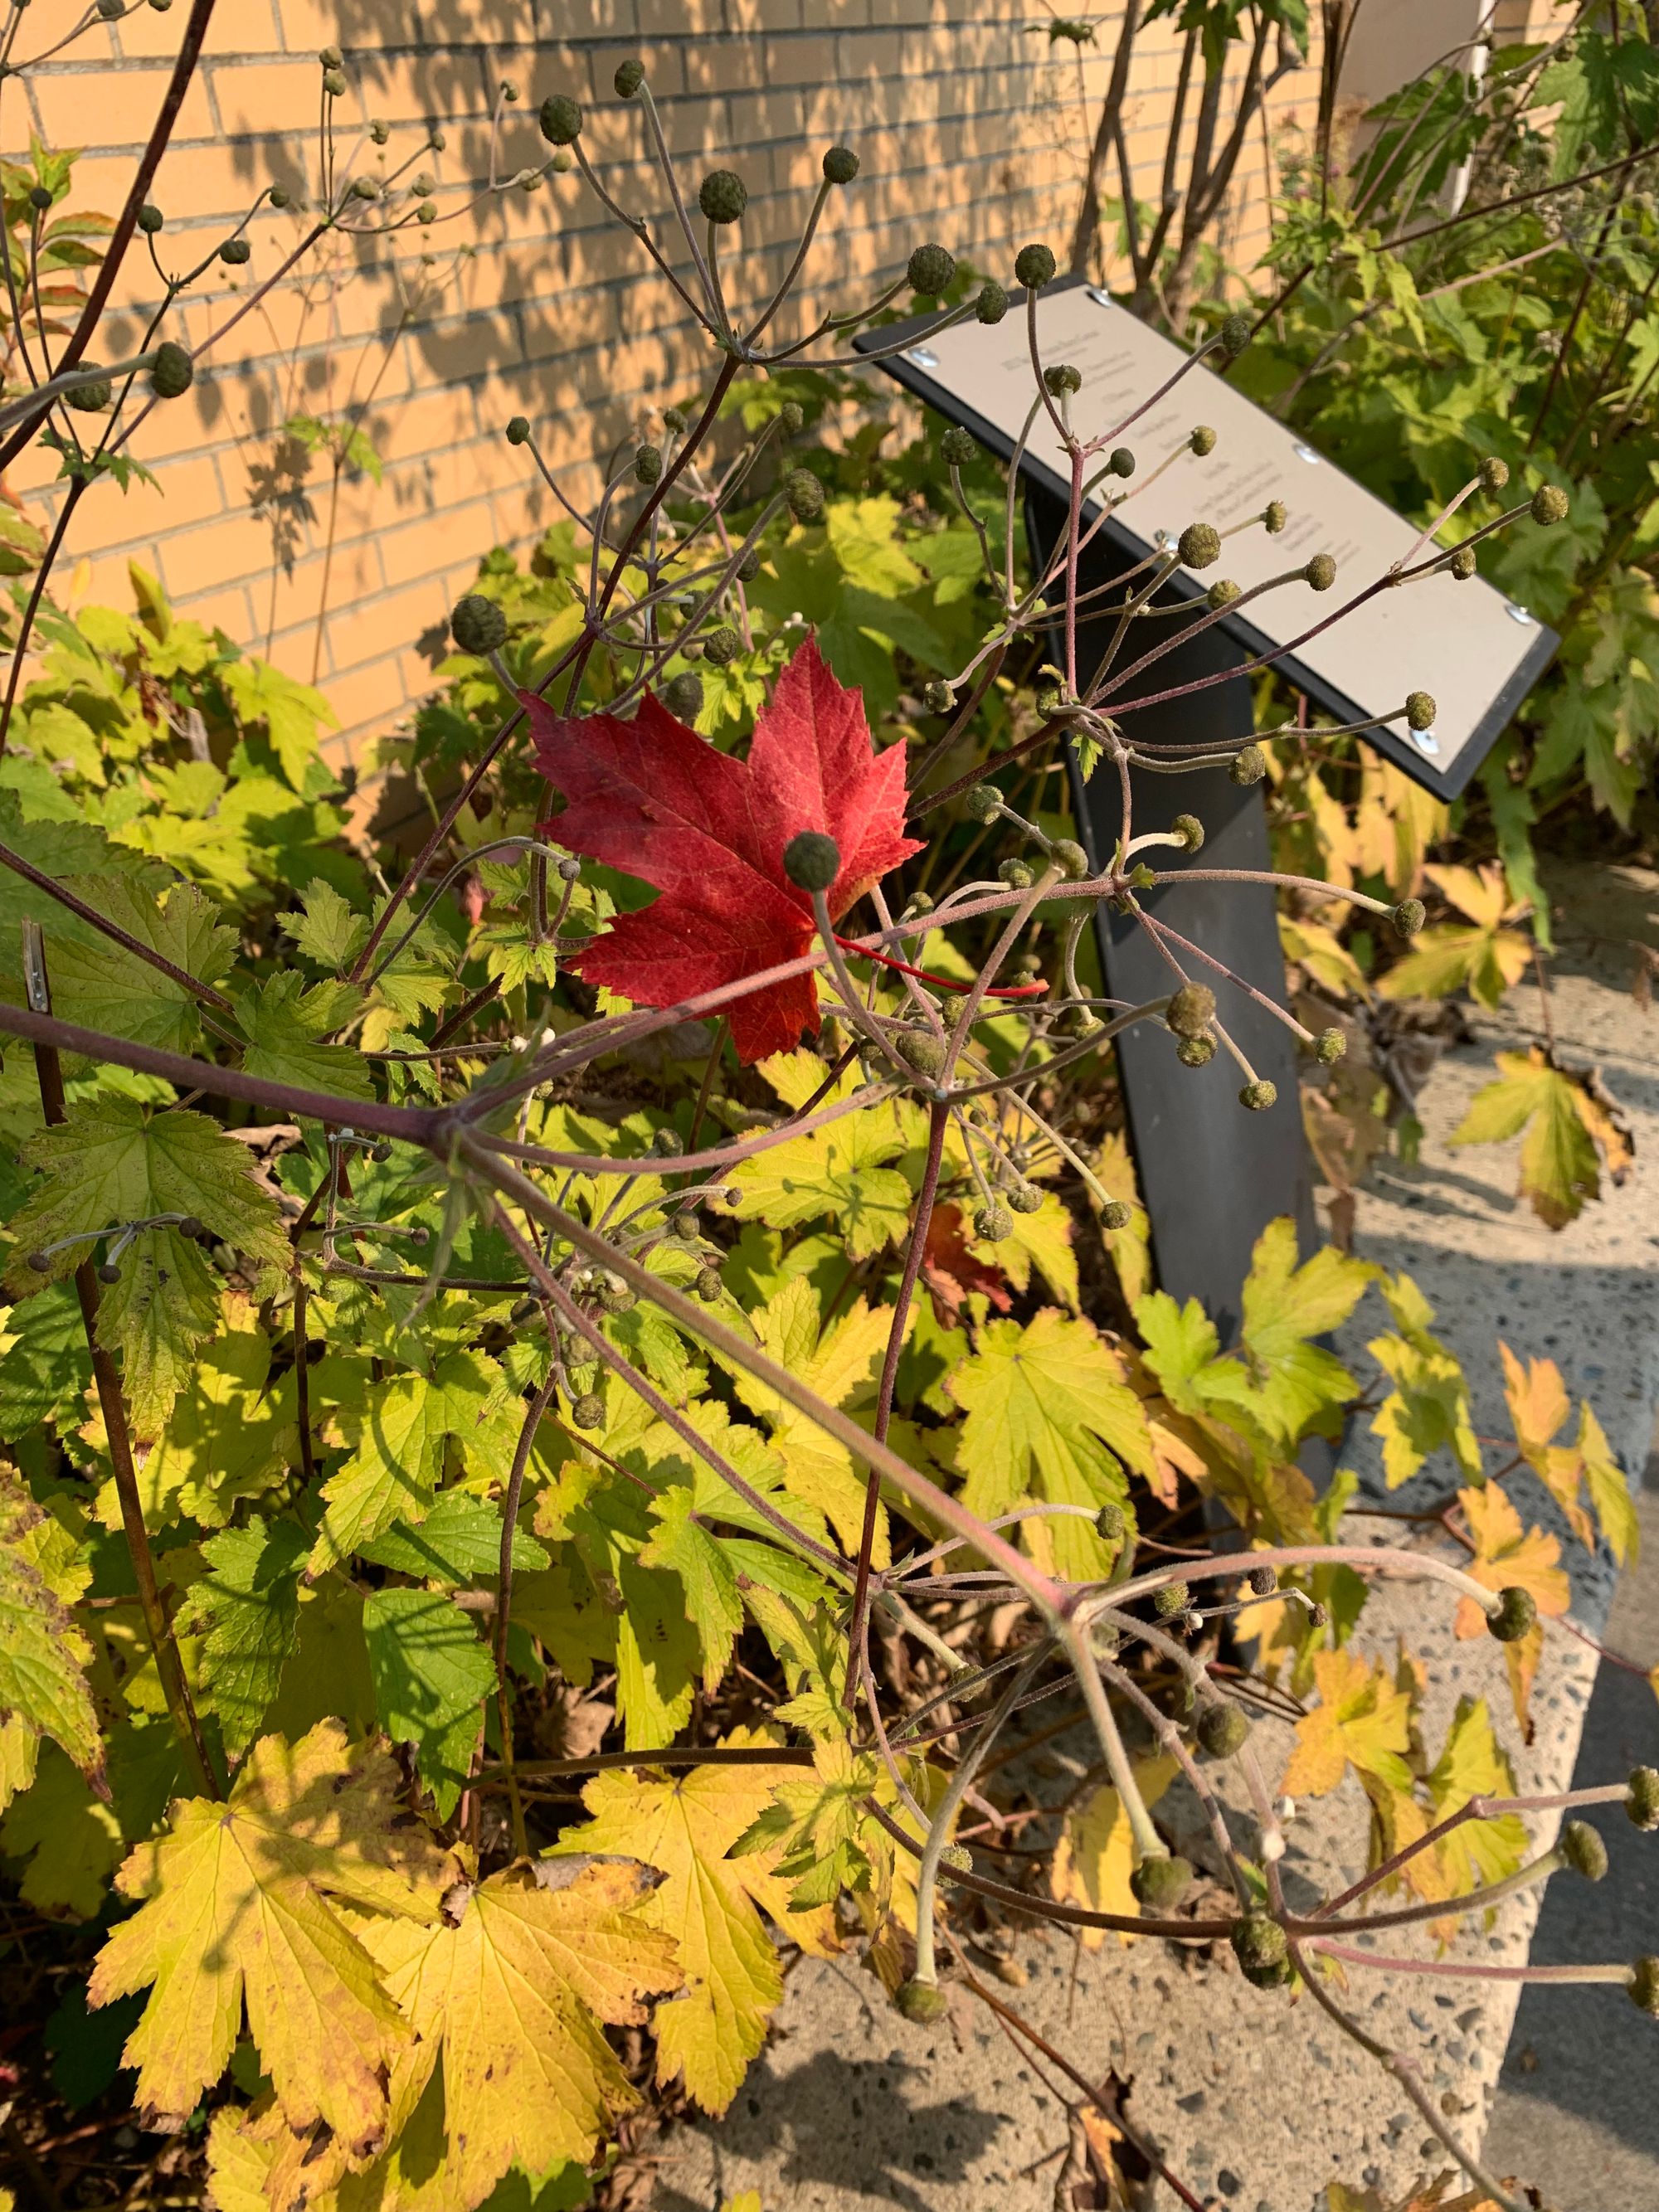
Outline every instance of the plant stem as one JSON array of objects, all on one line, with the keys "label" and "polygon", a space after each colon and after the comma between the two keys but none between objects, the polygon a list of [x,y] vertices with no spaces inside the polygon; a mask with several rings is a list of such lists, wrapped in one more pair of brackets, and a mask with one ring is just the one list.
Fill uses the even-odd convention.
[{"label": "plant stem", "polygon": [[519,1436],[504,1498],[494,1632],[497,1705],[501,1749],[501,1767],[509,1796],[510,1814],[515,1856],[527,1856],[528,1844],[514,1759],[512,1703],[507,1674],[507,1647],[513,1579],[513,1547],[528,1458],[541,1419],[555,1392],[557,1371],[556,1363],[550,1363],[549,1376],[532,1400]]}]

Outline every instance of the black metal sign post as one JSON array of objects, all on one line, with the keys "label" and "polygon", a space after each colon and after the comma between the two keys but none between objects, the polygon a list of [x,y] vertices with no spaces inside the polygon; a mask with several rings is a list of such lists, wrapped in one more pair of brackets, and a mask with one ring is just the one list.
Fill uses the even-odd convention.
[{"label": "black metal sign post", "polygon": [[[1284,592],[1215,624],[1158,660],[1156,690],[1221,676],[1271,653],[1287,682],[1344,722],[1397,712],[1407,688],[1428,690],[1442,705],[1435,730],[1414,734],[1401,724],[1367,733],[1367,740],[1440,798],[1461,792],[1553,653],[1558,640],[1540,623],[1476,578],[1401,614],[1411,592],[1384,595],[1304,647],[1307,594],[1291,609]],[[1261,1006],[1222,983],[1228,1025],[1258,1073],[1276,1084],[1279,1103],[1266,1113],[1240,1109],[1237,1068],[1220,1053],[1201,1070],[1178,1062],[1168,1036],[1136,1027],[1119,1042],[1120,1066],[1159,1284],[1179,1299],[1195,1295],[1231,1340],[1255,1240],[1273,1218],[1294,1217],[1304,1255],[1318,1240],[1291,1032]],[[1222,380],[1200,371],[1133,433],[1155,465],[1200,420],[1216,426],[1231,461],[1219,477],[1199,477],[1200,460],[1158,469],[1156,497],[1144,512],[1132,499],[1099,530],[1082,557],[1080,588],[1109,583],[1192,520],[1239,521],[1277,496],[1291,504],[1291,528],[1264,546],[1241,537],[1229,543],[1228,568],[1246,587],[1257,579],[1237,563],[1260,558],[1281,571],[1316,550],[1336,553],[1345,578],[1365,582],[1405,556],[1415,534],[1399,518]],[[879,364],[918,397],[1010,460],[1034,389],[1022,303],[1000,327],[909,325],[916,342]],[[1091,287],[1056,285],[1039,297],[1042,358],[1080,365],[1085,380],[1073,416],[1085,434],[1110,427],[1179,368],[1184,355]],[[1272,887],[1236,884],[1196,884],[1150,894],[1146,904],[1280,1006],[1287,994]],[[1222,768],[1170,775],[1135,769],[1133,797],[1137,835],[1191,812],[1205,824],[1204,866],[1263,870],[1271,866],[1262,789],[1235,786]],[[1254,732],[1249,680],[1243,672],[1188,696],[1112,716],[1147,743],[1237,746]],[[1170,975],[1144,929],[1103,908],[1097,929],[1107,994],[1137,1004],[1167,991]],[[1039,436],[1022,455],[1026,526],[1036,568],[1065,530],[1066,482]],[[1117,778],[1102,772],[1085,788],[1072,761],[1072,791],[1080,841],[1097,870],[1109,860],[1120,832]],[[1097,666],[1115,625],[1101,616],[1079,627],[1079,663]],[[1169,597],[1199,601],[1204,584],[1178,568],[1167,586]],[[868,334],[860,344],[890,346],[910,333],[901,325]]]}]

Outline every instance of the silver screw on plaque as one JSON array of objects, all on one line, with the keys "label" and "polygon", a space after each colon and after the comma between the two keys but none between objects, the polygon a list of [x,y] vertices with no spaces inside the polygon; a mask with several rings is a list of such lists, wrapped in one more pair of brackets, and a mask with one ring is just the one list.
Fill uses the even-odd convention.
[{"label": "silver screw on plaque", "polygon": [[1096,303],[1104,307],[1112,307],[1115,303],[1109,293],[1101,288],[1089,287],[1087,290],[1087,296]]},{"label": "silver screw on plaque", "polygon": [[1529,611],[1517,603],[1505,601],[1505,611],[1510,619],[1523,626],[1535,626],[1537,619]]},{"label": "silver screw on plaque", "polygon": [[1432,759],[1439,758],[1441,748],[1432,729],[1408,732],[1418,750],[1425,756]]},{"label": "silver screw on plaque", "polygon": [[1292,447],[1293,454],[1305,463],[1316,465],[1321,465],[1323,456],[1304,442],[1295,441]]},{"label": "silver screw on plaque", "polygon": [[939,357],[935,352],[925,346],[918,346],[907,350],[903,357],[914,365],[924,369],[932,369],[939,366]]}]

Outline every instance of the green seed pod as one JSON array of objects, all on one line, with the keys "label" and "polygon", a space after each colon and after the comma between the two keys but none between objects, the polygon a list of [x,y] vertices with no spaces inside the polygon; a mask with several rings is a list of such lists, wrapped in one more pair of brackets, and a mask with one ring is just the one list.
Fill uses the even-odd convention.
[{"label": "green seed pod", "polygon": [[694,723],[702,707],[704,694],[702,678],[690,672],[684,672],[668,680],[658,695],[661,704],[682,722],[689,725]]},{"label": "green seed pod", "polygon": [[500,648],[507,636],[507,619],[497,603],[477,593],[464,595],[453,610],[450,626],[454,642],[464,652],[483,657]]},{"label": "green seed pod", "polygon": [[1420,932],[1425,923],[1425,911],[1423,902],[1417,898],[1409,898],[1399,903],[1393,911],[1391,921],[1395,932],[1402,937],[1412,937]]},{"label": "green seed pod", "polygon": [[570,1418],[574,1425],[583,1430],[595,1430],[603,1426],[605,1419],[605,1403],[602,1395],[595,1391],[589,1391],[578,1395],[571,1403]]},{"label": "green seed pod", "polygon": [[1103,1541],[1115,1544],[1121,1541],[1127,1532],[1127,1521],[1121,1507],[1110,1501],[1099,1507],[1095,1522],[1096,1533]]},{"label": "green seed pod", "polygon": [[933,2025],[944,2017],[948,2008],[948,2002],[943,1991],[933,1982],[925,1983],[913,1978],[901,1984],[894,1993],[893,2004],[902,2016],[913,2024]]},{"label": "green seed pod", "polygon": [[1160,1620],[1169,1620],[1186,1612],[1190,1607],[1191,1595],[1188,1585],[1183,1582],[1175,1581],[1160,1586],[1151,1594],[1154,1615]]},{"label": "green seed pod", "polygon": [[1510,479],[1510,470],[1506,462],[1494,455],[1483,458],[1479,465],[1478,474],[1481,488],[1489,494],[1494,494],[1505,488]]},{"label": "green seed pod", "polygon": [[1184,811],[1176,817],[1171,824],[1171,833],[1180,838],[1184,849],[1190,854],[1195,854],[1202,848],[1206,835],[1204,826],[1198,817]]},{"label": "green seed pod", "polygon": [[638,483],[644,486],[653,486],[660,478],[664,461],[660,449],[653,444],[643,443],[635,451],[634,473]]},{"label": "green seed pod", "polygon": [[1275,500],[1269,502],[1262,514],[1262,520],[1267,533],[1275,535],[1281,533],[1288,524],[1288,509],[1283,501]]},{"label": "green seed pod", "polygon": [[549,96],[541,105],[538,114],[539,129],[544,140],[557,148],[574,144],[582,130],[583,113],[580,104],[569,95],[556,94]]},{"label": "green seed pod", "polygon": [[921,696],[924,708],[929,712],[940,715],[951,713],[954,702],[954,696],[949,684],[939,679],[932,679],[923,686]]},{"label": "green seed pod", "polygon": [[1009,304],[1008,296],[1005,289],[994,282],[988,281],[981,288],[975,304],[975,318],[983,325],[993,326],[1000,323],[1006,314]]},{"label": "green seed pod", "polygon": [[118,1264],[106,1261],[99,1266],[96,1270],[97,1280],[106,1285],[115,1285],[121,1280],[122,1272]]},{"label": "green seed pod", "polygon": [[427,144],[431,150],[441,152],[447,147],[447,136],[441,130],[434,129],[428,135]]},{"label": "green seed pod", "polygon": [[[163,228],[164,218],[161,210],[152,204],[145,203],[138,211],[137,221],[138,228],[147,235],[155,235]],[[272,205],[277,204],[273,189]]]},{"label": "green seed pod", "polygon": [[860,162],[858,155],[850,149],[838,145],[827,149],[823,158],[822,173],[826,180],[834,185],[843,185],[852,183],[859,173]]},{"label": "green seed pod", "polygon": [[1037,289],[1048,284],[1054,276],[1056,265],[1054,254],[1045,245],[1035,243],[1023,247],[1016,257],[1015,272],[1018,282],[1028,289]]},{"label": "green seed pod", "polygon": [[786,844],[783,854],[784,872],[791,883],[810,893],[829,892],[840,870],[840,853],[835,839],[826,834],[809,830],[799,833]]},{"label": "green seed pod", "polygon": [[1204,984],[1188,982],[1176,990],[1170,999],[1165,1014],[1166,1025],[1177,1036],[1193,1038],[1206,1032],[1216,1014],[1216,1001],[1213,991]]},{"label": "green seed pod", "polygon": [[417,220],[423,227],[435,221],[438,211],[435,203],[428,200],[420,204],[416,211]]},{"label": "green seed pod", "polygon": [[1181,533],[1176,548],[1182,564],[1199,570],[1211,565],[1220,556],[1221,540],[1218,533],[1212,525],[1201,521],[1188,525]]},{"label": "green seed pod", "polygon": [[937,298],[947,289],[955,274],[956,264],[954,257],[942,246],[930,242],[913,250],[907,264],[907,277],[912,289],[919,294]]},{"label": "green seed pod", "polygon": [[790,471],[784,480],[785,498],[795,522],[805,526],[814,525],[821,520],[824,507],[824,491],[819,480],[810,470],[800,468]]},{"label": "green seed pod", "polygon": [[940,1866],[958,1873],[971,1873],[973,1869],[972,1853],[964,1846],[953,1843],[945,1844],[941,1851],[939,1860]]},{"label": "green seed pod", "polygon": [[1626,1815],[1636,1826],[1647,1832],[1659,1828],[1659,1771],[1650,1766],[1638,1766],[1631,1772],[1626,1802]]},{"label": "green seed pod", "polygon": [[1249,1585],[1253,1594],[1261,1598],[1274,1595],[1278,1589],[1277,1571],[1273,1568],[1263,1565],[1251,1569],[1248,1577]]},{"label": "green seed pod", "polygon": [[736,629],[729,625],[718,625],[706,634],[703,640],[705,657],[712,665],[721,667],[730,665],[744,650],[742,637]]},{"label": "green seed pod", "polygon": [[1237,600],[1242,595],[1241,587],[1233,580],[1223,579],[1211,586],[1206,594],[1206,604],[1212,611],[1220,611]]},{"label": "green seed pod", "polygon": [[1121,479],[1127,479],[1134,475],[1137,464],[1133,452],[1126,447],[1117,447],[1109,455],[1107,467],[1112,475]]},{"label": "green seed pod", "polygon": [[945,430],[940,442],[941,456],[948,465],[958,468],[970,464],[977,456],[979,450],[978,444],[970,433],[963,427],[953,425]]},{"label": "green seed pod", "polygon": [[1176,1048],[1177,1060],[1188,1067],[1198,1068],[1206,1066],[1213,1059],[1217,1048],[1214,1037],[1206,1034],[1192,1038],[1183,1038],[1178,1042]]},{"label": "green seed pod", "polygon": [[1013,1184],[1004,1194],[1006,1201],[1013,1212],[1024,1215],[1030,1215],[1040,1210],[1043,1202],[1043,1194],[1038,1187],[1029,1182],[1022,1181]]},{"label": "green seed pod", "polygon": [[531,434],[531,427],[527,418],[520,415],[510,418],[504,434],[508,444],[514,447],[521,446],[528,441]]},{"label": "green seed pod", "polygon": [[1074,1042],[1082,1042],[1094,1036],[1103,1030],[1105,1025],[1087,1006],[1073,1006],[1064,1009],[1056,1024],[1057,1033]]},{"label": "green seed pod", "polygon": [[[110,406],[112,396],[112,383],[107,376],[101,376],[94,380],[76,386],[63,394],[64,404],[76,411],[93,413],[104,411]],[[97,364],[83,362],[80,366],[83,371],[94,368]]]},{"label": "green seed pod", "polygon": [[325,70],[341,68],[343,62],[343,52],[337,46],[330,45],[319,51],[318,60]]},{"label": "green seed pod", "polygon": [[151,388],[158,398],[167,400],[181,396],[192,385],[194,372],[191,358],[183,347],[172,341],[165,341],[157,349],[150,374]]},{"label": "green seed pod", "polygon": [[1012,1217],[1007,1207],[1000,1202],[994,1201],[977,1209],[973,1218],[975,1237],[981,1242],[996,1243],[1006,1240],[1012,1232]]},{"label": "green seed pod", "polygon": [[1533,495],[1529,510],[1534,521],[1541,526],[1553,525],[1565,519],[1569,510],[1568,494],[1559,487],[1547,484],[1539,487]]},{"label": "green seed pod", "polygon": [[1046,389],[1054,397],[1073,394],[1081,389],[1082,374],[1074,366],[1061,363],[1046,368],[1043,372],[1043,380]]},{"label": "green seed pod", "polygon": [[1518,1642],[1527,1635],[1535,1624],[1538,1617],[1536,1602],[1530,1592],[1517,1585],[1509,1585],[1499,1590],[1498,1609],[1487,1616],[1486,1625],[1489,1632],[1498,1640],[1506,1643]]},{"label": "green seed pod", "polygon": [[1597,1830],[1588,1822],[1575,1819],[1565,1822],[1557,1845],[1567,1866],[1593,1883],[1602,1880],[1608,1870],[1608,1856],[1605,1842]]},{"label": "green seed pod", "polygon": [[698,1241],[701,1232],[700,1217],[695,1206],[687,1206],[675,1213],[669,1224],[672,1234],[683,1242],[692,1243]]},{"label": "green seed pod", "polygon": [[1243,313],[1235,313],[1228,316],[1221,325],[1218,334],[1224,351],[1229,360],[1236,359],[1250,343],[1253,332],[1250,319]]},{"label": "green seed pod", "polygon": [[1267,756],[1260,744],[1250,743],[1243,747],[1230,763],[1228,772],[1230,779],[1235,785],[1248,786],[1261,781],[1267,773]]},{"label": "green seed pod", "polygon": [[677,1131],[668,1127],[662,1127],[654,1131],[651,1140],[653,1152],[661,1158],[677,1158],[682,1155],[684,1149],[683,1142]]},{"label": "green seed pod", "polygon": [[330,99],[343,97],[347,90],[347,81],[342,70],[336,68],[325,70],[322,81],[323,90]]},{"label": "green seed pod", "polygon": [[37,212],[45,213],[54,205],[54,196],[49,189],[40,185],[35,185],[30,188],[27,197],[30,207]]},{"label": "green seed pod", "polygon": [[946,1048],[943,1041],[928,1030],[909,1026],[890,1034],[887,1041],[890,1048],[900,1060],[920,1074],[931,1079],[937,1079],[945,1072]]},{"label": "green seed pod", "polygon": [[384,121],[377,118],[370,122],[370,134],[372,141],[376,146],[383,147],[388,143],[390,134],[388,126]]},{"label": "green seed pod", "polygon": [[204,1222],[198,1217],[189,1215],[181,1219],[178,1225],[178,1231],[180,1235],[192,1241],[201,1242],[209,1240],[210,1236]]},{"label": "green seed pod", "polygon": [[245,238],[232,238],[225,241],[219,248],[219,260],[227,266],[239,266],[246,264],[251,258],[251,246]]},{"label": "green seed pod", "polygon": [[1064,696],[1058,685],[1049,684],[1038,686],[1035,695],[1035,705],[1039,716],[1047,720],[1059,714],[1065,703]]},{"label": "green seed pod", "polygon": [[1629,1995],[1639,2008],[1650,2016],[1659,2018],[1659,1958],[1650,1956],[1637,1960],[1632,1967],[1626,1985]]},{"label": "green seed pod", "polygon": [[291,196],[286,189],[279,185],[273,185],[268,189],[267,197],[270,205],[274,209],[279,210],[286,210],[291,204]]},{"label": "green seed pod", "polygon": [[1100,1218],[1103,1229],[1109,1233],[1115,1233],[1127,1227],[1133,1217],[1133,1209],[1127,1202],[1115,1199],[1107,1200],[1102,1207]]},{"label": "green seed pod", "polygon": [[631,1310],[637,1303],[637,1294],[626,1285],[615,1286],[608,1285],[600,1292],[599,1302],[604,1311],[611,1315],[619,1315]]},{"label": "green seed pod", "polygon": [[1068,837],[1054,840],[1050,849],[1050,860],[1059,866],[1066,879],[1075,881],[1083,880],[1089,874],[1089,865],[1086,854],[1082,845]]},{"label": "green seed pod", "polygon": [[1347,1048],[1346,1034],[1340,1028],[1332,1024],[1319,1032],[1314,1042],[1313,1049],[1315,1058],[1321,1065],[1330,1066],[1345,1057]]},{"label": "green seed pod", "polygon": [[1335,561],[1330,554],[1322,552],[1310,557],[1303,571],[1304,580],[1314,591],[1322,592],[1328,590],[1335,581],[1337,571]]},{"label": "green seed pod", "polygon": [[1431,730],[1437,717],[1437,708],[1436,700],[1424,690],[1417,690],[1408,694],[1406,702],[1406,717],[1409,728],[1414,732]]},{"label": "green seed pod", "polygon": [[1199,1744],[1206,1754],[1218,1759],[1234,1756],[1248,1740],[1251,1729],[1247,1717],[1237,1705],[1228,1702],[1207,1705],[1200,1714],[1196,1731]]},{"label": "green seed pod", "polygon": [[1009,858],[1000,864],[998,872],[1000,879],[1009,887],[1022,891],[1029,890],[1036,880],[1033,871],[1026,862],[1018,858]]},{"label": "green seed pod", "polygon": [[1276,1103],[1278,1095],[1276,1086],[1270,1079],[1259,1079],[1245,1084],[1238,1093],[1240,1103],[1251,1111],[1264,1111],[1272,1108]]},{"label": "green seed pod", "polygon": [[619,64],[613,76],[613,87],[618,96],[624,100],[631,100],[638,91],[644,80],[645,73],[643,64],[637,58],[630,58]]},{"label": "green seed pod", "polygon": [[1282,1985],[1291,1976],[1288,1941],[1281,1925],[1264,1911],[1242,1915],[1234,1923],[1230,1935],[1232,1948],[1246,1978],[1255,1986],[1267,1988]]},{"label": "green seed pod", "polygon": [[733,171],[720,168],[706,175],[700,186],[698,199],[702,212],[709,222],[722,227],[739,221],[747,205],[747,189],[740,177]]},{"label": "green seed pod", "polygon": [[1193,1867],[1185,1858],[1175,1856],[1151,1855],[1142,1858],[1130,1874],[1130,1889],[1138,1902],[1155,1917],[1164,1917],[1175,1911],[1193,1880]]},{"label": "green seed pod", "polygon": [[700,1270],[693,1285],[694,1293],[702,1303],[714,1304],[721,1295],[723,1286],[718,1267],[708,1266]]},{"label": "green seed pod", "polygon": [[1474,549],[1467,546],[1457,549],[1452,555],[1448,564],[1449,571],[1456,580],[1468,580],[1477,574],[1477,557]]},{"label": "green seed pod", "polygon": [[52,1263],[51,1256],[43,1250],[37,1249],[30,1252],[26,1257],[26,1266],[33,1272],[44,1274],[51,1272]]},{"label": "green seed pod", "polygon": [[778,419],[781,430],[786,436],[793,437],[799,434],[804,426],[805,419],[804,410],[797,402],[787,399],[780,408]]},{"label": "green seed pod", "polygon": [[1199,457],[1206,457],[1213,451],[1217,442],[1217,434],[1212,428],[1202,425],[1194,427],[1189,436],[1188,446],[1191,453]]},{"label": "green seed pod", "polygon": [[437,188],[435,179],[429,173],[422,171],[410,180],[409,191],[416,198],[430,196]]},{"label": "green seed pod", "polygon": [[380,185],[378,179],[369,174],[365,174],[353,180],[350,189],[352,196],[366,202],[376,200],[380,197]]},{"label": "green seed pod", "polygon": [[972,786],[963,796],[963,810],[969,818],[987,824],[998,817],[1002,804],[1001,793],[996,787],[987,782]]}]

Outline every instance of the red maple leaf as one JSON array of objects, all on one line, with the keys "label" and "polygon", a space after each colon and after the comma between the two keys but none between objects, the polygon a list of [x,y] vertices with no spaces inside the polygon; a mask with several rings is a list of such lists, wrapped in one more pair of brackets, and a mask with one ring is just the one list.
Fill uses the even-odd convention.
[{"label": "red maple leaf", "polygon": [[[538,767],[568,802],[556,825],[561,843],[654,885],[661,896],[647,908],[617,917],[608,932],[568,963],[586,979],[648,1006],[668,1006],[806,953],[816,935],[810,898],[784,875],[782,849],[802,830],[835,838],[842,862],[827,903],[835,921],[884,875],[922,848],[903,836],[905,757],[902,744],[876,755],[860,693],[838,683],[810,640],[783,670],[756,726],[746,762],[720,752],[647,695],[632,721],[604,714],[568,720],[528,691],[519,695],[530,717]],[[792,1048],[819,1022],[815,978],[808,973],[759,988],[727,1006],[734,1045],[744,1063]]]}]

